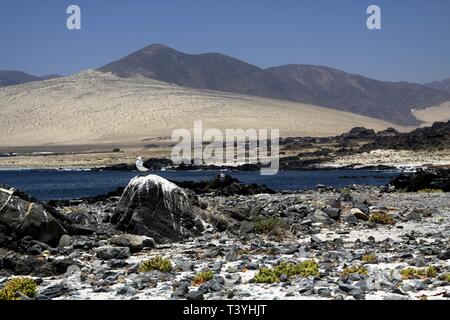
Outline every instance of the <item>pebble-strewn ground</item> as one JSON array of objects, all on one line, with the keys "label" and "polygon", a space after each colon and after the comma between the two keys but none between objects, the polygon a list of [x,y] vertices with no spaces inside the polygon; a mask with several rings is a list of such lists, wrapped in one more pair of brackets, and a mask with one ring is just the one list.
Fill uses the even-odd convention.
[{"label": "pebble-strewn ground", "polygon": [[[69,267],[69,272],[56,275],[34,274],[39,284],[39,298],[72,299],[334,299],[450,299],[450,193],[390,193],[374,187],[357,187],[340,190],[327,189],[283,194],[221,197],[203,196],[199,200],[207,206],[207,212],[215,217],[202,236],[184,243],[161,245],[151,248],[138,249],[130,256],[120,249],[112,250],[109,241],[115,231],[103,222],[115,206],[116,199],[96,204],[81,203],[63,208],[65,212],[78,216],[80,222],[100,225],[100,233],[89,236],[64,236],[58,249],[35,252],[35,256],[49,264],[59,260]],[[255,283],[254,277],[262,267],[272,269],[282,262],[298,263],[307,260],[314,260],[319,266],[318,275],[309,277],[281,275],[274,284]],[[172,272],[138,272],[141,262],[160,255],[172,262]],[[395,225],[384,225],[363,220],[378,213],[389,214],[395,221]],[[212,279],[201,284],[193,285],[194,278],[200,271],[212,271]],[[422,276],[417,274],[406,280],[405,268],[430,271]],[[3,254],[19,262],[25,259],[25,255],[3,252]],[[350,266],[358,266],[359,273],[342,273]],[[8,275],[5,268],[0,283],[5,281]],[[102,249],[108,258],[99,259]]]}]

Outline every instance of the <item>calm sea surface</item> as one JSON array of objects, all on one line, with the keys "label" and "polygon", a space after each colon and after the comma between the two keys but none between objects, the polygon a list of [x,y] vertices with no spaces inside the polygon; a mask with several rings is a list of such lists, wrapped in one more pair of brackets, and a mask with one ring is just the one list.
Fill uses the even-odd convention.
[{"label": "calm sea surface", "polygon": [[[105,171],[101,172],[87,171],[30,170],[0,170],[0,184],[5,184],[19,188],[30,194],[44,201],[55,199],[74,199],[102,194],[112,191],[121,186],[126,186],[130,179],[140,174],[136,171]],[[319,184],[336,187],[342,187],[353,184],[375,185],[377,186],[386,184],[400,172],[394,171],[350,170],[320,170],[318,171],[282,171],[274,176],[260,176],[259,171],[253,172],[245,172],[233,171],[227,173],[245,183],[253,183],[264,184],[275,190],[301,190],[314,188]],[[221,172],[217,171],[164,171],[154,173],[171,180],[178,181],[183,181],[187,180],[196,181],[208,180]]]}]

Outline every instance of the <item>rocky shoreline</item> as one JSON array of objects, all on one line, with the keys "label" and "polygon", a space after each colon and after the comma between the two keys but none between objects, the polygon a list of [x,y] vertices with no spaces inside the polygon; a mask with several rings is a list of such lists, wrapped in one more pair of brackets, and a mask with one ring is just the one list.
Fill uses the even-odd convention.
[{"label": "rocky shoreline", "polygon": [[[280,139],[280,153],[279,166],[280,170],[312,170],[357,169],[390,170],[405,167],[437,167],[450,165],[450,154],[446,151],[450,150],[450,121],[446,122],[436,122],[430,127],[419,128],[407,133],[402,133],[392,128],[377,132],[373,130],[360,127],[354,128],[348,132],[338,136],[321,138],[315,137],[289,137]],[[264,166],[259,163],[255,163],[232,166],[222,166],[183,164],[175,167],[170,159],[149,158],[144,161],[144,166],[152,170],[168,169],[181,171],[196,170],[221,170],[258,171]],[[96,168],[94,170],[128,171],[136,169],[134,163],[120,163]]]},{"label": "rocky shoreline", "polygon": [[[339,189],[323,187],[301,192],[274,192],[262,186],[242,184],[231,177],[223,176],[206,183],[180,183],[180,186],[156,176],[134,178],[127,187],[111,194],[84,200],[41,202],[7,186],[0,187],[0,290],[15,276],[31,278],[37,286],[33,299],[331,299],[339,300],[382,299],[396,300],[419,299],[450,299],[450,195],[435,184],[420,187],[419,192],[410,192],[407,187],[421,180],[416,175],[398,178],[391,187],[356,186]],[[448,173],[439,172],[434,180],[448,183]],[[15,298],[30,299],[19,292]]]},{"label": "rocky shoreline", "polygon": [[[399,132],[392,128],[377,132],[373,130],[360,127],[353,128],[348,132],[337,136],[327,137],[284,137],[280,139],[280,170],[297,170],[372,169],[382,170],[387,169],[398,169],[414,167],[432,168],[437,167],[450,167],[450,121],[434,124],[430,127],[423,127],[407,133]],[[175,167],[169,158],[173,145],[168,137],[160,137],[157,144],[141,146],[144,141],[136,141],[136,145],[115,145],[109,144],[92,147],[86,146],[46,146],[15,148],[3,148],[0,152],[0,167],[8,169],[24,168],[37,169],[82,169],[98,171],[131,171],[136,170],[135,162],[137,156],[146,159],[143,165],[153,171],[168,169],[181,171],[198,170],[259,171],[262,167],[258,163],[228,166],[183,165]]]}]

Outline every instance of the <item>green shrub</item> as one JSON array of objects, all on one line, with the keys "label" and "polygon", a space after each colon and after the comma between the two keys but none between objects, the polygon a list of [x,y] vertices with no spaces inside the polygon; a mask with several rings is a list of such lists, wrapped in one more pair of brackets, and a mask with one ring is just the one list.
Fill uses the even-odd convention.
[{"label": "green shrub", "polygon": [[276,266],[274,270],[278,276],[285,274],[290,277],[295,276],[307,277],[314,276],[319,276],[319,265],[315,261],[311,260],[307,260],[296,264],[287,262],[282,262]]},{"label": "green shrub", "polygon": [[311,260],[307,260],[299,263],[286,262],[284,261],[279,263],[273,270],[266,268],[261,268],[255,276],[255,282],[260,283],[270,283],[279,282],[280,276],[284,274],[290,278],[293,277],[298,276],[306,278],[307,277],[315,277],[319,276],[319,265],[315,261]]},{"label": "green shrub", "polygon": [[435,267],[434,266],[430,266],[427,268],[418,269],[409,267],[402,270],[400,272],[401,275],[404,280],[413,279],[434,278],[437,276],[437,271]]},{"label": "green shrub", "polygon": [[448,282],[450,282],[450,272],[446,272],[448,273],[444,273],[442,276],[441,274],[441,280]]},{"label": "green shrub", "polygon": [[140,266],[139,267],[139,272],[148,272],[154,270],[158,270],[162,272],[168,272],[172,271],[172,264],[170,260],[162,258],[161,256],[157,256],[149,260],[142,262]]},{"label": "green shrub", "polygon": [[366,254],[361,257],[361,261],[365,263],[371,264],[379,262],[378,261],[378,259],[376,255],[372,254]]},{"label": "green shrub", "polygon": [[287,228],[286,224],[283,219],[282,219],[278,217],[273,217],[269,218],[257,218],[254,222],[255,230],[257,233],[264,234],[268,234],[273,232],[277,230],[278,229],[285,229]]},{"label": "green shrub", "polygon": [[193,285],[199,285],[213,279],[214,273],[213,271],[204,271],[199,273],[194,277],[193,281]]},{"label": "green shrub", "polygon": [[385,213],[377,212],[371,215],[369,219],[369,222],[374,223],[386,225],[394,225],[396,222],[394,218],[390,215]]},{"label": "green shrub", "polygon": [[368,275],[368,270],[364,266],[360,266],[354,265],[356,266],[351,266],[344,268],[342,272],[341,273],[342,276],[348,276],[352,274]]},{"label": "green shrub", "polygon": [[37,291],[37,285],[34,280],[24,277],[14,278],[8,281],[0,291],[0,300],[16,300],[21,299],[16,297],[16,292],[20,292],[24,295],[30,298],[35,298]]},{"label": "green shrub", "polygon": [[254,281],[257,283],[274,283],[279,281],[279,277],[275,274],[274,270],[264,267],[264,268],[259,269],[254,278]]}]

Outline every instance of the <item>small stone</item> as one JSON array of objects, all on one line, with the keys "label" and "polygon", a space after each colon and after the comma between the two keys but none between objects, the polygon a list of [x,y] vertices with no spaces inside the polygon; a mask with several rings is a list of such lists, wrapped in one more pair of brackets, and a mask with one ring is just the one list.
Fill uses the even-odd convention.
[{"label": "small stone", "polygon": [[115,259],[127,259],[130,255],[130,249],[127,247],[120,247],[104,246],[96,249],[96,257],[100,259],[106,260]]},{"label": "small stone", "polygon": [[204,293],[200,291],[189,291],[191,292],[187,293],[186,298],[188,300],[204,300]]},{"label": "small stone", "polygon": [[68,247],[72,246],[73,242],[73,238],[69,235],[63,235],[60,239],[58,246],[60,248]]},{"label": "small stone", "polygon": [[129,234],[122,234],[120,235],[116,235],[112,237],[109,241],[110,244],[120,247],[127,247],[133,252],[138,252],[145,248],[153,248],[155,245],[155,241],[151,238],[146,236],[142,236]]},{"label": "small stone", "polygon": [[50,299],[51,299],[62,296],[63,295],[67,292],[68,292],[68,288],[65,286],[61,284],[58,284],[51,286],[44,289],[40,294],[45,296]]},{"label": "small stone", "polygon": [[236,250],[231,249],[225,256],[226,261],[231,262],[233,262],[237,260],[237,255],[235,251]]},{"label": "small stone", "polygon": [[174,293],[174,296],[177,297],[184,297],[188,294],[189,290],[189,285],[187,283],[183,282],[177,287]]},{"label": "small stone", "polygon": [[349,213],[349,214],[354,216],[355,217],[360,220],[367,221],[369,220],[369,216],[362,211],[358,208],[352,208]]},{"label": "small stone", "polygon": [[259,264],[254,262],[250,262],[246,265],[246,269],[251,270],[255,270],[259,269]]},{"label": "small stone", "polygon": [[331,297],[331,290],[328,288],[317,288],[319,289],[315,289],[317,290],[317,294],[318,294],[322,297],[328,298]]},{"label": "small stone", "polygon": [[323,213],[324,211],[328,216],[334,220],[339,220],[341,213],[341,209],[333,207],[327,207],[323,209]]},{"label": "small stone", "polygon": [[212,267],[212,271],[215,271],[216,272],[221,270],[222,268],[222,261],[218,261],[214,262],[214,263]]},{"label": "small stone", "polygon": [[391,294],[382,298],[384,299],[382,300],[394,300],[392,301],[401,300],[408,300],[408,297],[403,295],[397,294]]},{"label": "small stone", "polygon": [[287,297],[291,297],[295,295],[297,291],[296,288],[292,287],[290,287],[287,289],[286,296]]},{"label": "small stone", "polygon": [[120,288],[115,292],[119,295],[134,295],[136,293],[136,289],[130,286],[124,286]]},{"label": "small stone", "polygon": [[344,292],[348,293],[355,289],[356,288],[350,285],[344,284],[340,285],[339,284],[339,289]]},{"label": "small stone", "polygon": [[294,253],[298,251],[299,246],[296,244],[291,244],[293,245],[288,245],[285,249],[284,247],[283,253],[287,255],[295,254]]},{"label": "small stone", "polygon": [[230,284],[234,285],[239,284],[242,282],[242,278],[240,274],[236,273],[232,273],[234,274],[229,274],[225,276],[225,284],[230,285]]},{"label": "small stone", "polygon": [[415,279],[413,280],[404,281],[402,284],[401,289],[406,292],[411,291],[418,291],[427,290],[428,288],[428,286],[420,280]]},{"label": "small stone", "polygon": [[357,224],[359,220],[358,218],[353,215],[347,215],[344,217],[344,221],[349,224]]},{"label": "small stone", "polygon": [[320,223],[328,225],[334,224],[335,222],[334,220],[329,217],[326,213],[319,209],[316,209],[313,213],[308,215],[307,218],[313,222],[314,223]]},{"label": "small stone", "polygon": [[410,221],[421,221],[422,217],[421,213],[415,210],[413,210],[405,216],[405,220]]},{"label": "small stone", "polygon": [[281,282],[287,282],[289,279],[288,275],[284,274],[281,274],[281,276],[279,278]]},{"label": "small stone", "polygon": [[438,256],[439,259],[442,260],[449,260],[450,258],[450,249],[448,249],[446,250],[441,252]]},{"label": "small stone", "polygon": [[391,272],[390,276],[392,280],[398,281],[402,281],[403,278],[399,270],[395,269]]}]

